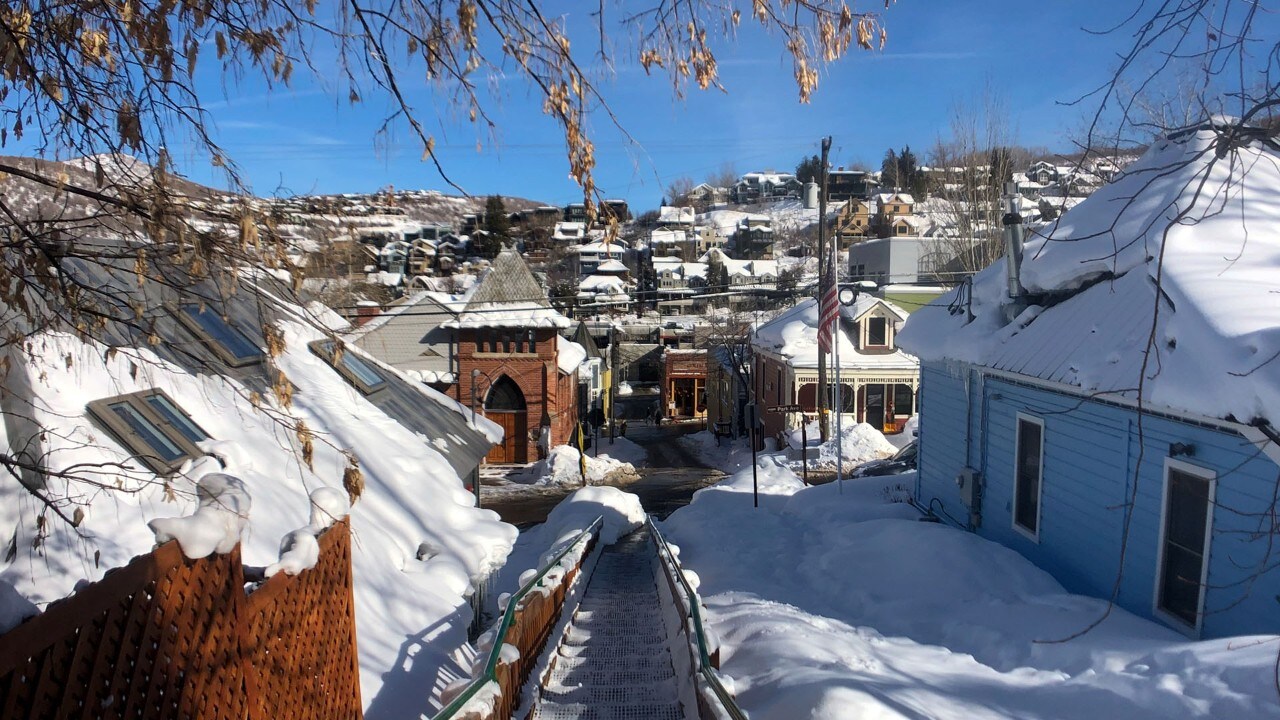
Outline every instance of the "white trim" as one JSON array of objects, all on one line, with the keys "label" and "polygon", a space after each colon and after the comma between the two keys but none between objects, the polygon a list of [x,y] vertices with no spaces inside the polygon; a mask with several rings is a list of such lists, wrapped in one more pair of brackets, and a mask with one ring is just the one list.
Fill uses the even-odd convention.
[{"label": "white trim", "polygon": [[[1165,458],[1163,472],[1162,503],[1161,508],[1152,603],[1153,615],[1175,629],[1197,639],[1201,636],[1210,557],[1217,478],[1217,471],[1174,458]],[[1169,502],[1169,478],[1171,468],[1205,480],[1208,484],[1205,531],[1199,592],[1196,609],[1196,623],[1190,627],[1186,621],[1160,607],[1160,592],[1164,571],[1165,540]]]},{"label": "white trim", "polygon": [[[1013,529],[1034,542],[1039,544],[1043,510],[1044,466],[1045,423],[1043,419],[1023,412],[1016,413],[1013,471],[1013,499],[1011,517],[1011,524]],[[1022,437],[1021,430],[1023,420],[1039,426],[1040,432],[1038,453],[1039,463],[1036,505],[1036,523],[1034,532],[1018,523],[1019,471],[1018,457],[1020,453]]]}]

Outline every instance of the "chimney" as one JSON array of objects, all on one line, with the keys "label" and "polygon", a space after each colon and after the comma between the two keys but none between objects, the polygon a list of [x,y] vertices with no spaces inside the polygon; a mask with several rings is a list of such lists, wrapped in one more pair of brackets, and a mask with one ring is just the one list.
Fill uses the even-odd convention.
[{"label": "chimney", "polygon": [[357,308],[356,316],[353,319],[353,326],[356,327],[362,326],[374,318],[381,314],[381,307],[375,303],[366,304],[366,301],[362,301]]},{"label": "chimney", "polygon": [[1026,307],[1026,292],[1021,283],[1020,276],[1020,267],[1023,259],[1024,239],[1023,220],[1019,212],[1019,201],[1018,182],[1005,182],[1002,203],[1006,209],[1002,219],[1003,229],[1002,233],[1005,249],[1007,288],[1008,301],[1005,305],[1006,320],[1011,323]]}]

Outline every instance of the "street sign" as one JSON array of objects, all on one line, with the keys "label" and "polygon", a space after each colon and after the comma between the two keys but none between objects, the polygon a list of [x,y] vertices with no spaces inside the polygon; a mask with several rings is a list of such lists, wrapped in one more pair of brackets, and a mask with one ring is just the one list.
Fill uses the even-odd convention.
[{"label": "street sign", "polygon": [[802,412],[803,410],[802,406],[798,404],[786,405],[772,406],[768,408],[768,412],[775,413]]}]

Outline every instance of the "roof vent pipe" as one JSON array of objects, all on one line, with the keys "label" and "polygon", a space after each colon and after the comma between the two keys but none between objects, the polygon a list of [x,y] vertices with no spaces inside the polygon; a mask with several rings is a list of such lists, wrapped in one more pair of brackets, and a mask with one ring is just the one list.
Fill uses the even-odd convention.
[{"label": "roof vent pipe", "polygon": [[1023,219],[1019,212],[1019,202],[1020,196],[1017,182],[1006,182],[1002,201],[1005,211],[1002,219],[1003,229],[1002,234],[1006,258],[1007,294],[1009,301],[1005,307],[1006,319],[1011,323],[1026,307],[1026,292],[1020,281],[1020,268],[1023,260],[1024,236]]}]

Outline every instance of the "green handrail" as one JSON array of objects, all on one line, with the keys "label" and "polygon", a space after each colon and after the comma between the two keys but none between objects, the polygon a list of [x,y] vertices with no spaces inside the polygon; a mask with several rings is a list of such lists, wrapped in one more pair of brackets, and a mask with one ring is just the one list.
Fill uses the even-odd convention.
[{"label": "green handrail", "polygon": [[[708,683],[723,708],[733,720],[748,720],[747,714],[738,706],[730,693],[725,689],[711,664],[710,654],[707,648],[706,638],[700,611],[700,601],[697,594],[689,584],[668,544],[657,528],[651,515],[646,520],[661,556],[665,554],[664,570],[669,577],[673,576],[683,587],[689,602],[689,609],[693,622],[699,659],[698,671]],[[678,602],[679,598],[672,598]]]},{"label": "green handrail", "polygon": [[521,600],[536,587],[540,586],[545,575],[565,557],[569,551],[598,532],[603,523],[603,516],[599,516],[551,560],[542,566],[536,576],[523,585],[508,601],[500,624],[496,632],[483,673],[469,684],[466,689],[434,716],[430,720],[449,720],[467,704],[486,683],[496,681],[496,670],[499,663],[503,641],[515,618],[515,613]]}]

